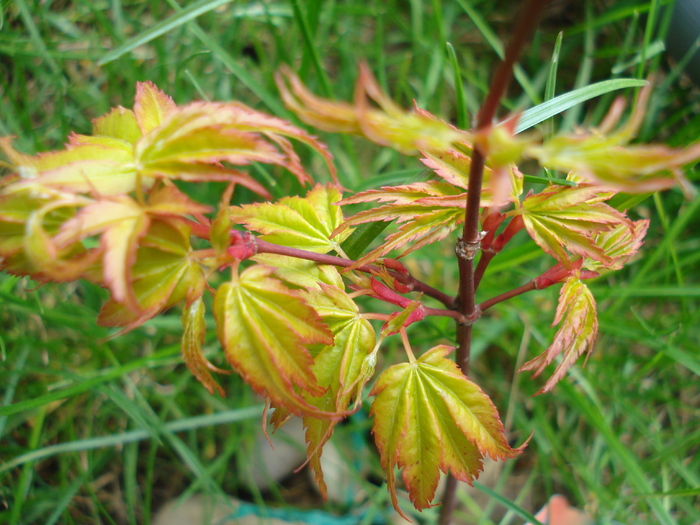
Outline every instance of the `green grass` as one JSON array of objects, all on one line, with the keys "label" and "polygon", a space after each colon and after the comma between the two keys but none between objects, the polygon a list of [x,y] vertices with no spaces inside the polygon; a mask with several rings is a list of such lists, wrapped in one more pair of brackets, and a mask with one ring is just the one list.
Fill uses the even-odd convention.
[{"label": "green grass", "polygon": [[[0,135],[16,135],[19,150],[29,153],[60,147],[70,131],[89,132],[91,120],[116,105],[131,106],[136,80],[151,80],[181,103],[194,99],[239,100],[261,110],[294,119],[281,103],[272,77],[280,64],[289,62],[316,93],[351,100],[358,62],[366,60],[382,85],[404,107],[416,103],[452,122],[468,122],[475,114],[509,30],[514,3],[471,0],[230,2],[203,0],[195,2],[155,1],[32,2],[3,2],[0,23]],[[548,346],[557,290],[531,294],[496,307],[476,328],[473,375],[498,405],[515,443],[534,435],[523,457],[508,464],[483,493],[463,493],[459,522],[521,523],[525,512],[535,512],[549,494],[562,493],[602,523],[700,523],[699,382],[700,300],[700,238],[697,233],[699,198],[689,202],[674,191],[642,200],[631,215],[651,218],[650,233],[641,255],[627,270],[597,279],[592,286],[598,300],[602,336],[584,368],[578,367],[550,394],[531,398],[543,383],[513,371]],[[43,285],[0,274],[0,523],[149,523],[153,511],[169,498],[196,493],[232,494],[257,503],[294,506],[299,478],[260,495],[235,473],[259,431],[259,403],[237,376],[220,378],[228,398],[210,397],[179,360],[179,314],[174,311],[122,337],[93,323],[105,294],[90,284]],[[658,51],[668,15],[660,1],[623,1],[601,5],[578,1],[547,19],[521,62],[504,108],[522,110],[555,96],[605,80],[655,76],[658,89],[652,98],[642,138],[684,146],[700,135],[694,99],[698,93]],[[353,138],[320,134],[334,152],[342,181],[351,190],[423,177],[420,163]],[[536,250],[519,236],[492,264],[479,294],[484,299],[525,282],[547,266]],[[457,290],[451,244],[420,250],[410,268],[440,289]],[[601,119],[614,94],[606,94],[539,125],[543,133]],[[410,332],[416,349],[453,340],[454,326],[440,318]],[[390,515],[386,491],[368,482],[367,515]],[[258,172],[279,196],[296,188],[289,178]],[[206,345],[215,363],[224,359],[212,333]],[[556,69],[551,62],[559,31],[563,31]],[[318,159],[308,154],[312,169],[326,175]],[[417,519],[431,523],[438,514],[433,508]],[[309,494],[300,506],[320,505],[317,497]],[[326,504],[323,508],[343,513],[342,505]],[[376,476],[378,461],[374,456],[368,463]],[[215,202],[218,186],[205,190]],[[359,431],[367,431],[367,422],[357,421]]]}]

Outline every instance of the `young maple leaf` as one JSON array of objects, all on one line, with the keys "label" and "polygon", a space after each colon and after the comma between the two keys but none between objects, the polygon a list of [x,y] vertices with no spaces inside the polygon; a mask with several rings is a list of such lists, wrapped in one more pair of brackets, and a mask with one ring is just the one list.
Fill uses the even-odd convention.
[{"label": "young maple leaf", "polygon": [[624,224],[617,225],[609,230],[598,234],[594,238],[595,242],[611,260],[610,264],[605,265],[595,259],[587,258],[583,261],[583,266],[589,270],[593,271],[608,270],[618,270],[622,268],[633,255],[637,253],[641,246],[648,229],[650,220],[639,220],[633,222],[631,228]]},{"label": "young maple leaf", "polygon": [[586,184],[575,187],[561,186],[553,186],[538,194],[530,194],[523,201],[521,206],[507,215],[522,215],[526,229],[535,242],[547,253],[551,255],[566,267],[570,267],[573,261],[569,253],[589,257],[605,265],[612,263],[612,259],[596,242],[595,234],[603,232],[618,226],[632,227],[631,222],[625,215],[603,202],[611,197],[610,193],[604,195],[599,187]]},{"label": "young maple leaf", "polygon": [[637,133],[642,123],[651,92],[651,85],[641,89],[628,123],[616,132],[606,136],[618,121],[623,109],[624,99],[618,99],[599,129],[588,132],[580,131],[572,135],[556,136],[541,145],[532,145],[526,149],[526,154],[538,160],[542,166],[567,173],[573,172],[584,179],[607,189],[632,193],[645,193],[667,189],[679,184],[687,195],[692,195],[695,191],[692,185],[683,174],[682,167],[700,160],[700,141],[682,150],[654,144],[627,145]]},{"label": "young maple leaf", "polygon": [[535,370],[533,377],[537,376],[562,352],[565,356],[537,395],[550,391],[582,354],[591,354],[598,328],[595,299],[586,285],[579,279],[578,275],[572,275],[565,282],[560,292],[559,301],[553,325],[562,324],[556,334],[553,342],[545,352],[523,365],[519,371]]},{"label": "young maple leaf", "polygon": [[119,326],[127,331],[139,326],[159,313],[185,300],[190,304],[202,295],[206,281],[205,272],[198,262],[189,258],[192,251],[190,239],[190,227],[184,221],[176,221],[156,219],[150,221],[149,229],[139,242],[134,262],[130,269],[130,287],[138,307],[133,309],[112,297],[103,307],[98,318],[98,324],[105,326]]},{"label": "young maple leaf", "polygon": [[161,126],[169,116],[177,110],[177,106],[170,97],[156,87],[152,82],[137,82],[134,109],[135,118],[142,135],[144,135]]},{"label": "young maple leaf", "polygon": [[183,328],[182,347],[183,358],[188,368],[192,373],[212,395],[215,389],[223,398],[225,394],[223,388],[212,378],[211,371],[225,374],[230,372],[218,368],[211,364],[207,358],[202,354],[202,347],[206,333],[205,312],[205,306],[200,296],[183,308],[182,319]]},{"label": "young maple leaf", "polygon": [[328,149],[305,132],[281,120],[255,111],[239,103],[221,103],[195,102],[178,109],[167,116],[160,126],[153,129],[138,142],[135,149],[136,160],[142,174],[149,177],[160,177],[207,181],[207,180],[234,181],[268,198],[268,192],[248,175],[242,172],[225,168],[219,164],[224,161],[236,165],[244,165],[256,162],[275,164],[286,168],[295,175],[302,184],[310,182],[311,178],[306,172],[287,137],[291,137],[310,146],[324,157],[334,178],[335,173]]},{"label": "young maple leaf", "polygon": [[[416,154],[420,151],[446,150],[452,143],[470,143],[472,139],[471,135],[437,119],[426,111],[418,109],[409,113],[398,106],[382,91],[366,64],[361,64],[353,105],[343,102],[337,102],[320,98],[312,94],[289,68],[281,68],[276,77],[277,84],[286,105],[308,124],[325,131],[361,134],[379,144],[389,146],[407,155]],[[380,107],[376,108],[370,104],[370,99]]]},{"label": "young maple leaf", "polygon": [[316,185],[305,197],[285,197],[274,203],[264,203],[230,207],[230,215],[233,222],[245,225],[247,229],[263,234],[262,239],[279,245],[312,251],[318,253],[327,253],[332,250],[339,251],[341,242],[352,232],[348,231],[331,240],[332,233],[342,222],[342,210],[335,203],[343,196],[335,186]]},{"label": "young maple leaf", "polygon": [[453,185],[440,181],[429,181],[402,186],[384,187],[379,190],[368,190],[342,200],[338,204],[343,205],[375,201],[393,203],[361,212],[349,218],[333,232],[336,236],[349,227],[368,222],[397,220],[399,224],[404,223],[397,232],[389,236],[382,245],[356,261],[351,269],[372,262],[407,243],[419,239],[416,243],[402,253],[403,256],[423,246],[443,239],[464,221],[464,208],[466,204],[466,195]]},{"label": "young maple leaf", "polygon": [[306,289],[320,289],[321,284],[329,285],[344,290],[344,284],[343,279],[336,266],[319,264],[313,261],[275,254],[258,254],[250,259],[266,266],[275,268],[275,276],[282,280],[296,287]]},{"label": "young maple leaf", "polygon": [[132,268],[135,262],[140,240],[147,232],[152,218],[180,220],[180,215],[207,212],[209,208],[191,200],[174,187],[165,187],[154,190],[150,195],[149,205],[141,205],[128,196],[116,196],[109,199],[100,199],[84,206],[70,219],[63,223],[53,240],[59,247],[68,246],[95,235],[100,235],[102,256],[103,282],[111,291],[113,300],[126,306],[135,312],[140,312],[141,308],[134,294]]},{"label": "young maple leaf", "polygon": [[228,361],[258,393],[269,398],[275,406],[282,407],[297,415],[307,415],[324,418],[339,419],[345,415],[321,410],[310,404],[297,392],[297,388],[313,395],[322,395],[325,390],[318,382],[312,369],[313,358],[307,347],[314,345],[333,345],[333,334],[317,313],[298,293],[288,288],[279,280],[272,276],[275,269],[257,265],[248,268],[239,275],[234,275],[232,281],[222,284],[215,293],[214,308],[218,337],[225,350]]},{"label": "young maple leaf", "polygon": [[[309,291],[302,294],[309,304],[313,307],[330,329],[334,338],[333,344],[324,346],[315,356],[312,369],[319,384],[326,391],[320,396],[313,396],[307,393],[302,394],[307,403],[325,412],[345,412],[353,399],[358,400],[364,385],[369,379],[360,377],[364,360],[375,349],[376,335],[369,321],[360,316],[357,305],[343,290],[334,286],[320,284],[318,288]],[[322,446],[330,439],[336,422],[305,415],[303,419],[306,430],[307,454],[309,462],[322,495],[326,497],[327,491],[321,466]]]},{"label": "young maple leaf", "polygon": [[[33,156],[21,155],[12,148],[10,137],[0,138],[0,148],[11,161],[12,169],[21,177],[4,188],[6,192],[33,189],[37,191],[52,190],[97,195],[117,195],[133,191],[137,185],[137,171],[134,162],[133,147],[126,142],[107,137],[96,137],[86,140],[79,135],[72,135],[65,150],[43,153]],[[153,179],[144,177],[141,181],[144,188],[150,187],[153,183]]]},{"label": "young maple leaf", "polygon": [[482,458],[487,455],[494,459],[505,459],[518,455],[523,447],[513,449],[508,444],[496,409],[490,399],[477,386],[464,376],[454,362],[446,357],[454,348],[442,345],[429,350],[416,361],[392,366],[381,374],[369,395],[376,396],[370,412],[374,417],[373,431],[381,456],[382,466],[387,476],[387,483],[395,510],[405,517],[398,505],[394,467],[403,468],[402,476],[412,502],[417,509],[430,508],[441,472],[450,472],[457,479],[471,483],[482,469]]}]

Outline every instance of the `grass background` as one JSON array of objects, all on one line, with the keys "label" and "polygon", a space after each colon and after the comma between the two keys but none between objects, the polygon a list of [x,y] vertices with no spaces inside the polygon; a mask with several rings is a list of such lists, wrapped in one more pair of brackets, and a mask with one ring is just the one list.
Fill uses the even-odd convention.
[{"label": "grass background", "polygon": [[[181,103],[194,99],[239,100],[261,110],[294,119],[281,103],[272,78],[280,64],[289,62],[316,93],[351,100],[358,61],[366,60],[384,88],[404,107],[413,101],[452,122],[469,122],[485,93],[491,73],[510,31],[515,2],[474,0],[195,2],[144,0],[45,1],[5,0],[0,5],[0,135],[17,135],[17,147],[28,154],[61,146],[70,131],[89,132],[91,120],[117,105],[132,106],[136,80],[151,80]],[[507,464],[480,496],[462,493],[457,522],[521,523],[517,508],[533,512],[553,493],[563,493],[602,523],[699,523],[700,479],[699,297],[700,239],[697,233],[699,198],[689,201],[675,191],[645,198],[630,215],[652,219],[642,256],[626,269],[592,283],[599,306],[601,337],[586,367],[574,369],[552,394],[532,398],[543,382],[513,373],[521,363],[545,349],[554,332],[551,327],[557,290],[531,294],[498,306],[476,328],[473,376],[497,403],[515,443],[535,432],[525,455]],[[343,505],[319,503],[304,478],[294,477],[262,495],[246,485],[236,471],[248,460],[245,450],[259,433],[259,405],[238,377],[221,378],[228,398],[210,397],[186,370],[179,357],[179,315],[173,311],[124,336],[102,341],[112,333],[93,324],[105,293],[90,284],[47,285],[35,290],[32,282],[0,274],[0,523],[149,523],[153,512],[169,498],[197,493],[230,494],[274,506],[314,507],[343,513]],[[522,60],[504,108],[528,108],[545,100],[557,35],[563,30],[554,94],[609,78],[654,76],[657,84],[640,138],[683,146],[698,138],[698,91],[681,76],[682,64],[669,62],[662,45],[671,16],[667,1],[556,1]],[[321,134],[335,154],[343,183],[353,190],[411,180],[423,173],[418,161],[352,138]],[[491,266],[479,293],[482,300],[520,284],[541,272],[549,263],[532,244],[519,237]],[[451,243],[420,251],[410,260],[411,269],[443,290],[457,290]],[[577,107],[540,126],[543,133],[599,121],[612,99],[611,95]],[[438,319],[411,330],[412,344],[421,349],[453,340],[454,326]],[[362,507],[375,517],[390,516],[385,488],[366,482],[371,498]],[[256,171],[277,196],[297,190],[288,175]],[[370,422],[356,417],[348,427],[365,436]],[[213,332],[207,338],[213,360],[223,360]],[[215,200],[219,187],[211,186],[198,196]],[[433,509],[416,517],[431,524],[438,513]],[[318,160],[309,156],[310,165],[325,177]],[[378,460],[369,461],[376,479]],[[688,177],[699,180],[694,167]]]}]

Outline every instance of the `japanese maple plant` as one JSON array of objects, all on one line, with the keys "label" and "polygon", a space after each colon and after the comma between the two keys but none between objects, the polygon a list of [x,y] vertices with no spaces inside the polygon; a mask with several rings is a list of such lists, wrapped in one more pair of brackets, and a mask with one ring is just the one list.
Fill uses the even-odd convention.
[{"label": "japanese maple plant", "polygon": [[[72,134],[64,150],[29,156],[15,150],[9,137],[0,139],[9,172],[0,180],[0,268],[42,282],[85,279],[103,286],[110,294],[96,322],[130,331],[174,306],[182,307],[182,356],[189,369],[210,393],[225,394],[212,373],[229,373],[213,365],[202,353],[208,304],[214,314],[216,332],[229,365],[275,408],[270,423],[276,428],[295,415],[305,424],[308,461],[322,493],[326,491],[319,458],[337,423],[360,407],[365,396],[372,397],[373,431],[393,504],[399,513],[395,467],[402,469],[403,484],[417,510],[432,506],[441,471],[450,474],[441,521],[450,522],[456,481],[472,482],[479,474],[484,456],[503,461],[519,454],[524,446],[511,447],[491,398],[467,377],[472,329],[486,310],[516,295],[553,286],[561,286],[554,322],[559,327],[550,348],[521,367],[537,376],[557,359],[556,367],[539,392],[549,392],[581,356],[591,352],[597,332],[596,304],[585,280],[622,267],[639,250],[649,224],[607,204],[616,193],[653,192],[680,184],[686,193],[692,191],[680,168],[700,158],[700,144],[680,151],[657,145],[629,145],[643,117],[648,88],[643,89],[625,124],[619,124],[624,108],[618,100],[598,128],[548,137],[515,134],[518,115],[496,122],[496,111],[514,65],[545,2],[528,3],[472,130],[459,130],[421,109],[402,110],[381,91],[366,66],[361,67],[353,104],[317,98],[290,69],[280,69],[277,80],[284,101],[304,122],[324,131],[358,134],[407,155],[417,155],[431,173],[424,181],[348,194],[338,181],[330,152],[316,138],[297,126],[237,103],[194,102],[180,107],[149,81],[138,84],[133,109],[117,107],[93,122],[92,135]],[[489,263],[523,229],[551,260],[550,270],[514,290],[476,304],[475,293]],[[399,258],[433,242],[454,242],[460,283],[456,296],[427,285],[389,254],[398,250]],[[407,336],[406,327],[430,316],[450,316],[457,324],[456,348],[440,344],[416,356]],[[309,188],[308,193],[272,201],[266,186],[240,168],[253,162],[281,166]],[[325,159],[334,184],[317,184],[302,164],[290,140],[308,145]],[[193,199],[175,181],[229,183],[216,210]],[[403,362],[375,371],[384,340],[398,335],[407,354]],[[540,192],[524,191],[523,161],[555,174]],[[364,295],[395,306],[393,314],[360,311],[355,299]],[[249,204],[231,206],[231,198],[240,187],[259,197]],[[391,234],[369,247],[380,230],[372,225],[394,221]],[[343,206],[361,203],[380,203],[345,218]],[[384,321],[378,331],[369,320]]]}]

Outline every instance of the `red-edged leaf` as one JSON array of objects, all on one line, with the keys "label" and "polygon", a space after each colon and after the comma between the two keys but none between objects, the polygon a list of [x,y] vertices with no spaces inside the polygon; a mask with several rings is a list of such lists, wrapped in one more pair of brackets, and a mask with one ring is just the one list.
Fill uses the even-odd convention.
[{"label": "red-edged leaf", "polygon": [[132,145],[143,135],[138,125],[136,115],[130,110],[119,106],[112,109],[108,114],[93,120],[93,135],[97,136],[108,137],[120,140]]},{"label": "red-edged leaf", "polygon": [[214,390],[224,398],[225,394],[223,389],[214,379],[211,374],[212,371],[219,373],[231,373],[212,365],[202,352],[202,347],[206,333],[205,314],[205,306],[200,296],[190,304],[185,306],[182,314],[183,334],[181,347],[183,358],[189,370],[213,396]]},{"label": "red-edged leaf", "polygon": [[123,304],[111,299],[103,306],[98,319],[99,324],[105,326],[117,326],[130,330],[139,326],[152,317],[186,299],[190,304],[202,295],[206,281],[204,271],[197,262],[190,259],[189,255],[192,250],[190,243],[190,230],[186,223],[179,221],[165,221],[153,219],[146,235],[140,240],[134,264],[131,268],[130,285],[137,302],[137,310],[128,308]]},{"label": "red-edged leaf", "polygon": [[[368,320],[362,318],[354,301],[342,290],[333,286],[321,285],[316,289],[303,295],[318,313],[331,330],[334,337],[334,344],[323,347],[314,358],[313,371],[320,386],[326,389],[323,395],[315,397],[304,393],[304,399],[310,404],[325,412],[345,412],[353,399],[358,400],[364,385],[369,378],[360,378],[363,362],[375,347],[376,339],[375,332]],[[321,467],[322,448],[331,436],[336,422],[304,415],[304,424],[306,428],[307,455],[322,495],[326,496],[326,488]]]},{"label": "red-edged leaf", "polygon": [[[288,68],[282,68],[276,78],[284,102],[291,109],[305,122],[321,130],[357,133],[362,134],[374,142],[392,147],[405,154],[417,154],[420,150],[429,151],[448,149],[455,142],[471,142],[471,135],[437,119],[425,111],[419,110],[408,112],[400,108],[383,93],[366,65],[361,65],[354,105],[322,99],[309,92],[295,74]],[[370,100],[378,105],[379,109],[372,106]]]},{"label": "red-edged leaf", "polygon": [[160,90],[152,83],[148,81],[137,83],[134,110],[136,120],[143,135],[162,125],[166,118],[176,110],[176,105],[170,97]]},{"label": "red-edged leaf", "polygon": [[482,469],[482,458],[487,455],[495,459],[503,459],[516,456],[521,450],[511,448],[505,439],[504,430],[496,409],[488,397],[458,369],[454,362],[444,357],[454,349],[443,345],[431,349],[416,361],[392,366],[381,374],[370,394],[376,396],[370,413],[374,416],[373,432],[381,455],[381,462],[387,476],[387,482],[394,507],[403,515],[398,505],[394,467],[403,468],[402,476],[412,502],[419,510],[430,506],[438,483],[440,472],[450,472],[459,480],[471,483]]},{"label": "red-edged leaf", "polygon": [[306,402],[297,392],[295,387],[315,395],[323,395],[324,389],[318,383],[312,369],[313,359],[308,349],[309,345],[329,345],[333,343],[332,334],[316,312],[295,292],[289,289],[280,281],[272,276],[274,269],[257,265],[248,268],[239,276],[234,276],[232,281],[222,284],[216,292],[214,307],[218,336],[230,363],[259,394],[269,397],[276,406],[284,407],[294,414],[339,419],[343,415],[321,411]]},{"label": "red-edged leaf", "polygon": [[304,197],[286,197],[275,203],[266,203],[231,207],[231,217],[234,222],[245,225],[249,229],[263,234],[262,239],[281,245],[321,253],[326,253],[332,250],[339,250],[341,242],[349,235],[350,230],[333,239],[330,238],[333,232],[342,223],[342,213],[339,206],[332,204],[340,200],[341,192],[335,187],[318,185]]},{"label": "red-edged leaf", "polygon": [[545,352],[521,367],[520,371],[534,370],[533,378],[539,375],[559,354],[564,353],[564,358],[538,394],[549,392],[583,353],[589,354],[592,350],[598,328],[595,299],[586,285],[574,274],[564,284],[560,292],[559,302],[553,325],[563,322],[556,334],[553,342]]},{"label": "red-edged leaf", "polygon": [[600,188],[589,185],[581,185],[577,187],[554,186],[538,194],[532,194],[525,198],[520,209],[510,214],[521,214],[527,231],[539,246],[565,266],[570,267],[573,259],[567,251],[577,255],[589,257],[604,264],[610,264],[613,260],[595,241],[594,235],[620,225],[631,227],[631,223],[625,215],[604,203],[611,195],[601,193]]},{"label": "red-edged leaf", "polygon": [[527,154],[537,159],[542,166],[565,172],[572,171],[586,180],[605,188],[632,193],[646,193],[667,189],[679,184],[687,196],[694,194],[695,190],[683,173],[682,167],[700,160],[700,141],[682,150],[654,144],[628,145],[638,131],[648,106],[651,86],[641,90],[628,123],[615,132],[608,135],[609,131],[617,124],[623,108],[615,104],[599,129],[586,133],[579,131],[575,134],[556,136],[541,145],[528,147]]},{"label": "red-edged leaf", "polygon": [[599,271],[603,269],[610,270],[619,270],[626,264],[629,259],[637,253],[641,246],[649,226],[649,220],[639,220],[632,223],[632,229],[625,224],[619,225],[599,234],[594,237],[596,243],[612,261],[609,265],[604,265],[598,261],[588,258],[584,260],[584,267],[593,271]]}]

